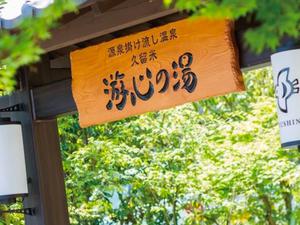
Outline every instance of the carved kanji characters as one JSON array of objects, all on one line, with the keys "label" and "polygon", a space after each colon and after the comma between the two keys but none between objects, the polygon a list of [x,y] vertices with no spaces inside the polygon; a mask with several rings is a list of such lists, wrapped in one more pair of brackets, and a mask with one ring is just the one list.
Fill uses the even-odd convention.
[{"label": "carved kanji characters", "polygon": [[125,76],[126,75],[122,74],[118,71],[113,75],[112,73],[110,76],[110,80],[105,79],[104,77],[103,82],[106,87],[104,90],[104,94],[108,95],[111,97],[106,105],[107,110],[112,110],[114,105],[118,110],[122,110],[125,106],[127,101],[127,97],[129,93],[127,89],[125,89],[125,85],[123,80],[122,80]]},{"label": "carved kanji characters", "polygon": [[169,40],[168,32],[166,31],[164,31],[160,33],[160,39],[161,37],[160,42],[165,42]]},{"label": "carved kanji characters", "polygon": [[131,61],[131,67],[136,66],[134,65],[139,65],[138,60],[136,55],[133,55]]},{"label": "carved kanji characters", "polygon": [[182,72],[181,80],[177,80],[177,81],[173,86],[173,90],[177,92],[181,85],[181,81],[183,81],[183,84],[181,88],[184,89],[190,93],[192,93],[195,89],[197,85],[197,77],[195,73],[191,71],[190,65],[191,66],[193,61],[193,57],[192,53],[187,52],[180,56],[178,62],[173,61],[172,66],[173,70],[173,77],[174,79],[178,79],[179,73],[178,75],[177,69],[180,68]]},{"label": "carved kanji characters", "polygon": [[117,45],[117,55],[121,55],[124,54],[124,48],[122,44],[118,44],[120,45]]},{"label": "carved kanji characters", "polygon": [[113,57],[116,56],[116,51],[114,46],[109,48],[108,49],[108,55],[109,57]]},{"label": "carved kanji characters", "polygon": [[155,50],[151,50],[149,53],[149,61],[153,61],[157,59],[157,55]]},{"label": "carved kanji characters", "polygon": [[139,50],[141,46],[141,43],[139,39],[135,41],[134,42],[134,49],[135,49]]},{"label": "carved kanji characters", "polygon": [[164,83],[162,87],[162,88],[157,92],[162,93],[166,92],[169,87],[170,81],[170,76],[168,71],[164,69],[162,69],[157,73],[156,78],[156,84],[159,84],[163,79],[164,81]]},{"label": "carved kanji characters", "polygon": [[170,40],[173,40],[178,38],[177,35],[177,30],[174,28],[173,27],[170,31]]},{"label": "carved kanji characters", "polygon": [[140,63],[143,64],[147,63],[147,53],[145,52],[143,52],[139,54]]},{"label": "carved kanji characters", "polygon": [[140,74],[139,79],[141,82],[145,80],[145,76],[146,77],[148,81],[148,89],[146,92],[142,93],[139,89],[137,84],[136,77],[133,77],[133,81],[134,93],[131,93],[131,100],[133,105],[137,104],[136,103],[136,99],[138,98],[144,101],[146,101],[150,99],[153,96],[154,92],[154,87],[151,81],[150,80],[152,77],[152,73],[147,67],[146,69],[146,76],[145,75],[141,75]]},{"label": "carved kanji characters", "polygon": [[152,44],[155,45],[159,42],[158,38],[155,38],[154,35],[151,36]]},{"label": "carved kanji characters", "polygon": [[125,45],[125,52],[127,53],[132,51],[133,50],[133,46],[131,40],[130,42],[126,42]]},{"label": "carved kanji characters", "polygon": [[147,36],[146,36],[142,38],[142,44],[143,48],[151,47],[150,46],[150,38]]}]

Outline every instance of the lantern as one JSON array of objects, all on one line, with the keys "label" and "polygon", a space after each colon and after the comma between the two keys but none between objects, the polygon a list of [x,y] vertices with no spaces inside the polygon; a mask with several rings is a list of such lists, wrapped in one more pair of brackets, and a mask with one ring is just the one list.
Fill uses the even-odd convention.
[{"label": "lantern", "polygon": [[22,135],[22,129],[21,124],[14,122],[0,120],[0,200],[3,201],[9,200],[19,196],[22,196],[28,194],[28,190],[27,181],[25,161],[24,152],[23,140]]},{"label": "lantern", "polygon": [[300,145],[300,95],[299,91],[300,71],[300,49],[295,49],[297,50],[292,50],[276,53],[271,56],[271,60],[273,69],[276,103],[277,101],[277,109],[279,122],[281,141],[281,146],[287,148],[291,148],[296,147]]}]

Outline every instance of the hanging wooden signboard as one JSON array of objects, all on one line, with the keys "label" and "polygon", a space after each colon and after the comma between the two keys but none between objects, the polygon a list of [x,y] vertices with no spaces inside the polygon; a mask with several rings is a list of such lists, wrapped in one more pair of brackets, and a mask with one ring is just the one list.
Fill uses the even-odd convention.
[{"label": "hanging wooden signboard", "polygon": [[238,91],[244,90],[241,72],[239,68],[238,59],[232,36],[232,23],[224,20],[211,20],[201,18],[197,19],[186,19],[142,32],[76,51],[71,53],[72,75],[72,86],[73,94],[79,113],[80,123],[82,127],[118,120],[130,116],[168,108],[185,103]]}]

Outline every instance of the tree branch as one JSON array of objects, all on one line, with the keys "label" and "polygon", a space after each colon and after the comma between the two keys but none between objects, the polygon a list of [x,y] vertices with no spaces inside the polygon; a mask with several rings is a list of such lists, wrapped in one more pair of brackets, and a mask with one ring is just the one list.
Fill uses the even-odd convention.
[{"label": "tree branch", "polygon": [[261,198],[265,206],[266,210],[266,219],[269,225],[276,225],[276,222],[273,220],[272,215],[272,204],[270,200],[267,195],[262,195]]}]

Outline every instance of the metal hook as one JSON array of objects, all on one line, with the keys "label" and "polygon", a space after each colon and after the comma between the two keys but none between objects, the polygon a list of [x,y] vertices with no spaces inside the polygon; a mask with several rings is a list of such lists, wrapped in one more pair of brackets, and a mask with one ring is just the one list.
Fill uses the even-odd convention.
[{"label": "metal hook", "polygon": [[33,208],[24,208],[22,209],[8,210],[4,211],[0,211],[0,214],[8,213],[11,214],[22,214],[32,216],[36,215],[35,214],[35,209]]},{"label": "metal hook", "polygon": [[0,112],[17,112],[24,111],[24,105],[22,104],[18,104],[4,108],[0,109]]}]

